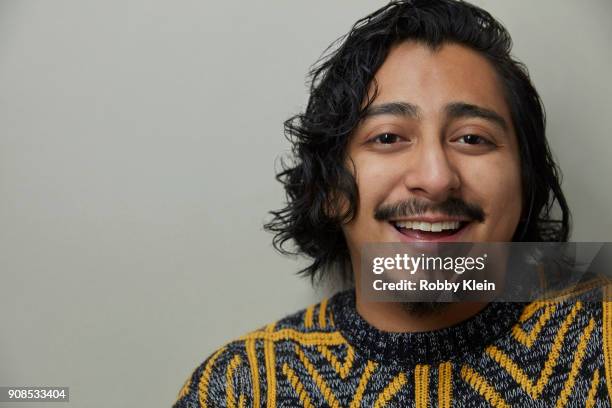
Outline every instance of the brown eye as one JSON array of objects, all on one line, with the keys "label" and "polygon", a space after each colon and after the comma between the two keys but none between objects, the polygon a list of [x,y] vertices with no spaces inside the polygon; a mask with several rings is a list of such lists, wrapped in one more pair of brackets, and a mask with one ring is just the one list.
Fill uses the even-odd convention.
[{"label": "brown eye", "polygon": [[493,144],[481,136],[480,136],[472,134],[468,134],[463,136],[458,139],[460,143],[473,145],[484,144]]},{"label": "brown eye", "polygon": [[398,135],[391,133],[384,133],[379,135],[372,139],[375,143],[386,144],[392,144],[398,142],[400,138]]}]

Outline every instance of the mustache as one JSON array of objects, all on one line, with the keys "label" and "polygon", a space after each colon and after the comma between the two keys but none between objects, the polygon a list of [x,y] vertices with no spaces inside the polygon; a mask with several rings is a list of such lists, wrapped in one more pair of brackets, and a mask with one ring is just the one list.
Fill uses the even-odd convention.
[{"label": "mustache", "polygon": [[378,207],[374,213],[374,218],[380,221],[384,221],[397,218],[422,215],[429,211],[438,214],[442,214],[453,217],[465,217],[475,221],[483,222],[485,217],[484,211],[479,205],[467,202],[459,198],[451,197],[441,203],[431,203],[415,198],[391,204],[384,204]]}]

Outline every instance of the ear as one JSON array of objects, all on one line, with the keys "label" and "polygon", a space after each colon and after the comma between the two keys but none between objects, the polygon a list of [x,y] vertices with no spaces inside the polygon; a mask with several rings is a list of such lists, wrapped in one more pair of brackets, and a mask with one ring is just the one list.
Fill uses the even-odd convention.
[{"label": "ear", "polygon": [[328,193],[325,201],[323,207],[324,214],[331,219],[338,219],[344,216],[349,208],[349,204],[344,194],[342,194],[336,190]]},{"label": "ear", "polygon": [[338,217],[339,211],[337,204],[337,192],[327,193],[325,200],[323,204],[323,212],[327,218],[333,219]]}]

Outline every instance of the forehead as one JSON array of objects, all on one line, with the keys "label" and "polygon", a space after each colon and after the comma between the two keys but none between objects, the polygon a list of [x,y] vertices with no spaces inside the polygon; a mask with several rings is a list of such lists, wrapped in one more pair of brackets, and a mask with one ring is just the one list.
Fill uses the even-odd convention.
[{"label": "forehead", "polygon": [[468,47],[452,43],[445,44],[435,50],[419,42],[407,41],[393,47],[375,76],[378,92],[373,103],[396,102],[407,102],[417,105],[426,115],[438,113],[448,102],[465,102],[491,109],[499,113],[510,123],[510,115],[501,84],[491,63],[482,55]]}]

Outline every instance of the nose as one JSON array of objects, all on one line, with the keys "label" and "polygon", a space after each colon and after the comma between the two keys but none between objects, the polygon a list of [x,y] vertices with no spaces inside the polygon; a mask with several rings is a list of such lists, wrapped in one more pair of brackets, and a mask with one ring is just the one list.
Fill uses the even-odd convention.
[{"label": "nose", "polygon": [[457,170],[453,164],[449,161],[447,153],[444,148],[443,143],[439,138],[432,139],[427,140],[423,139],[421,143],[417,144],[416,148],[410,158],[407,158],[410,162],[404,178],[404,182],[407,188],[413,195],[427,199],[434,202],[442,202],[458,190],[461,184],[460,178]]}]

